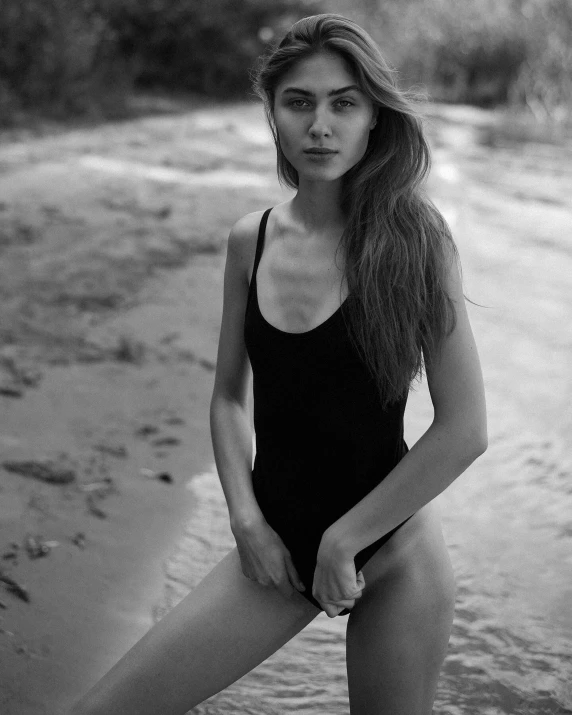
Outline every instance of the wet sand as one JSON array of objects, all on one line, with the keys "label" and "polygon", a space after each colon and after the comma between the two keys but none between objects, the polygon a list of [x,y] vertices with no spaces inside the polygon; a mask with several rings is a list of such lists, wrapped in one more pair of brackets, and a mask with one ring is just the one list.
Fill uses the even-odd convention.
[{"label": "wet sand", "polygon": [[[41,465],[64,457],[75,478],[67,484],[51,484],[25,474],[3,470],[0,485],[0,546],[3,556],[0,568],[29,591],[28,603],[0,586],[1,709],[3,713],[57,713],[56,705],[79,693],[128,649],[152,625],[154,609],[162,591],[163,563],[194,505],[184,484],[211,456],[208,418],[214,343],[208,344],[209,326],[207,314],[197,329],[182,298],[198,288],[216,312],[219,281],[213,277],[213,259],[205,259],[192,282],[179,275],[161,295],[161,301],[122,316],[120,328],[114,320],[106,324],[106,330],[130,328],[131,333],[158,347],[138,363],[109,361],[43,367],[40,385],[25,390],[21,398],[3,396],[0,435],[2,462],[6,465],[32,460]],[[26,535],[40,536],[48,542],[49,553],[31,559],[25,548]]]}]

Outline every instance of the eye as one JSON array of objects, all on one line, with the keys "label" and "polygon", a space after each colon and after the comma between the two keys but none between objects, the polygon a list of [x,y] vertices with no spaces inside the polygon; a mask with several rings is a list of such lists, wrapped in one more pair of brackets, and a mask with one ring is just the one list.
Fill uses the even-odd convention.
[{"label": "eye", "polygon": [[341,108],[346,108],[352,106],[354,106],[354,103],[348,100],[342,99],[344,100],[339,100],[338,105],[344,104],[345,105]]},{"label": "eye", "polygon": [[[303,108],[303,106],[301,105],[307,104],[306,100],[300,99],[295,99],[289,102],[289,106],[290,106],[296,109],[299,108]],[[298,103],[303,103],[301,104]]]}]

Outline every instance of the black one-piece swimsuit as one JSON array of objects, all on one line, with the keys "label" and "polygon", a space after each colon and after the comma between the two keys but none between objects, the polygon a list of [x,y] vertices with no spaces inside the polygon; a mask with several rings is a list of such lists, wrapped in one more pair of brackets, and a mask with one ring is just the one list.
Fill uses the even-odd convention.
[{"label": "black one-piece swimsuit", "polygon": [[[252,475],[254,493],[265,519],[282,539],[306,588],[301,594],[323,611],[311,593],[318,549],[324,531],[370,492],[395,466],[408,451],[403,435],[403,418],[407,396],[383,410],[373,378],[351,341],[342,313],[346,308],[346,301],[326,320],[311,330],[299,333],[285,332],[268,323],[261,313],[258,302],[256,275],[263,248],[269,208],[261,220],[244,321],[244,338],[253,373],[254,421],[256,452]],[[357,572],[402,524],[358,553],[354,560]],[[350,613],[346,608],[339,615]]]}]

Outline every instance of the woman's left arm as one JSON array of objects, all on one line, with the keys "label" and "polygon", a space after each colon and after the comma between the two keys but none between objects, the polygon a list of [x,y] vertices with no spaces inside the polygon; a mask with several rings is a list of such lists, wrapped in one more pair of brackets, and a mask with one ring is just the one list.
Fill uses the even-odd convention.
[{"label": "woman's left arm", "polygon": [[429,428],[395,467],[371,492],[333,524],[323,535],[320,551],[352,557],[404,521],[446,489],[487,447],[487,429],[485,395],[480,363],[465,304],[459,271],[455,262],[451,261],[447,274],[447,290],[454,303],[456,314],[456,326],[449,336],[444,338],[440,355],[432,360],[425,354],[426,372],[431,399],[434,407],[434,418]]}]

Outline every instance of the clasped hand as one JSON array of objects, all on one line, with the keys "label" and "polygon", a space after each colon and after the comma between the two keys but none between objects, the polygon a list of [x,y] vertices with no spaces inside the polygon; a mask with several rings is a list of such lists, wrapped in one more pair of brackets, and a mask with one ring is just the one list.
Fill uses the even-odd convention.
[{"label": "clasped hand", "polygon": [[365,584],[365,579],[361,570],[356,574],[354,559],[348,555],[341,555],[330,548],[320,546],[313,580],[312,595],[320,604],[329,617],[333,618],[346,608],[351,609],[355,604],[356,600],[360,598]]}]

